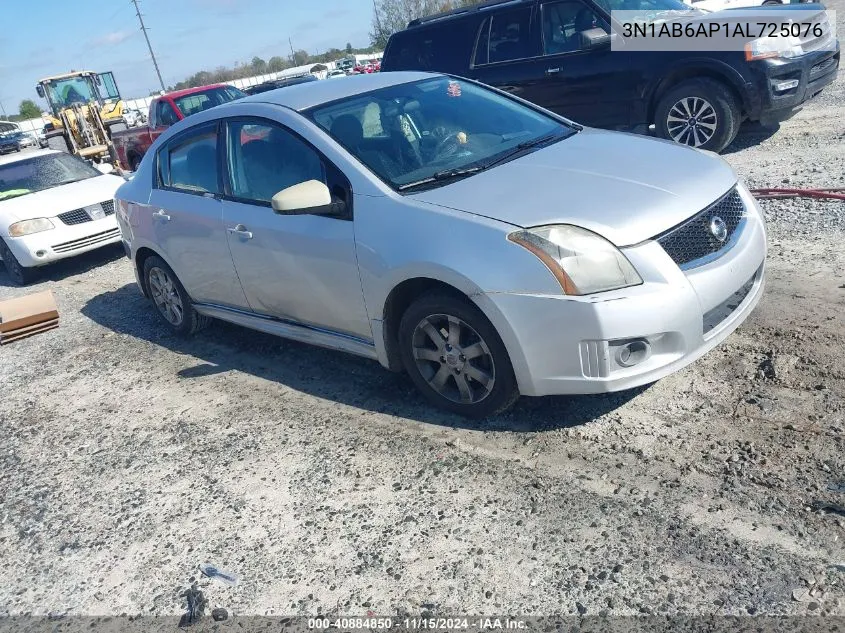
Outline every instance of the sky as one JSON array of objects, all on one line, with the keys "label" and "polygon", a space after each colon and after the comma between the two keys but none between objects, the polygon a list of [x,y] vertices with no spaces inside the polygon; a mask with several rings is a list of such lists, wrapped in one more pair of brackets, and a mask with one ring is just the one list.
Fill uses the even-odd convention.
[{"label": "sky", "polygon": [[[357,47],[368,46],[373,5],[371,0],[138,0],[165,84],[172,85],[197,71],[249,61],[256,55],[266,60],[275,55],[290,56],[289,37],[296,49],[316,53],[332,47],[343,48],[348,42]],[[17,114],[21,100],[32,99],[44,110],[47,104],[36,96],[35,85],[39,79],[73,70],[113,71],[123,98],[143,97],[160,87],[132,3],[128,0],[78,0],[68,3],[57,0],[43,0],[39,2],[3,2],[3,28],[0,32],[0,102],[8,115]],[[68,9],[64,14],[58,10],[62,5]]]}]

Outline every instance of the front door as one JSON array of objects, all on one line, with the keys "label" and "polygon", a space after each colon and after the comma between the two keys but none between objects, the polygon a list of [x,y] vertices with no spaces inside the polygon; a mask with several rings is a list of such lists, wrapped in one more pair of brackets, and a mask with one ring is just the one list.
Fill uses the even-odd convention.
[{"label": "front door", "polygon": [[224,227],[218,161],[217,123],[210,123],[193,129],[172,139],[156,155],[157,180],[150,196],[152,232],[162,254],[194,301],[246,309],[248,305],[236,273],[228,247],[227,233]]},{"label": "front door", "polygon": [[228,175],[226,196],[223,202],[223,218],[234,263],[251,308],[257,313],[372,340],[372,334],[365,307],[357,263],[353,220],[311,215],[280,215],[273,211],[269,202],[275,194],[290,186],[310,180],[326,183],[333,194],[351,204],[351,189],[340,172],[301,138],[276,123],[261,119],[232,119],[227,122]]}]

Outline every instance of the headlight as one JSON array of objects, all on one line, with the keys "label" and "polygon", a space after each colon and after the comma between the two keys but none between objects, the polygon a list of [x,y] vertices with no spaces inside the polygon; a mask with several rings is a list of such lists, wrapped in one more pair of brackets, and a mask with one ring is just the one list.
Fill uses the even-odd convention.
[{"label": "headlight", "polygon": [[54,227],[53,223],[48,218],[37,218],[17,222],[9,226],[9,235],[12,237],[19,237],[53,229]]},{"label": "headlight", "polygon": [[572,295],[586,295],[641,284],[642,280],[627,258],[612,243],[592,232],[572,225],[550,225],[510,233],[508,239],[524,247],[538,257],[557,278],[565,294]]},{"label": "headlight", "polygon": [[802,55],[804,52],[799,38],[793,37],[763,37],[751,41],[745,44],[745,56],[747,61],[750,61],[769,58],[790,58]]}]

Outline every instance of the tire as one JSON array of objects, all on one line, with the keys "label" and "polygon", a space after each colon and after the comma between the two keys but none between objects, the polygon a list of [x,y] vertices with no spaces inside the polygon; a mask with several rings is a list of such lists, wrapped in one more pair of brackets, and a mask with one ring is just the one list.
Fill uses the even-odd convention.
[{"label": "tire", "polygon": [[120,122],[109,125],[109,136],[112,137],[116,133],[125,131],[128,129],[128,125],[124,122]]},{"label": "tire", "polygon": [[158,314],[174,333],[184,336],[191,335],[206,327],[211,319],[196,312],[189,296],[171,268],[159,256],[151,256],[145,260],[143,270],[143,280],[149,296],[155,307]]},{"label": "tire", "polygon": [[0,253],[6,270],[13,283],[19,286],[25,286],[37,278],[38,272],[36,268],[31,268],[22,266],[3,240],[0,240]]},{"label": "tire", "polygon": [[70,149],[64,136],[60,134],[60,135],[51,136],[47,138],[47,147],[52,150],[55,150],[67,153],[70,153]]},{"label": "tire", "polygon": [[[711,151],[720,152],[736,137],[741,122],[740,109],[735,97],[725,85],[710,79],[696,79],[684,82],[672,88],[660,98],[655,111],[655,128],[658,136],[665,139]],[[686,118],[690,121],[694,119],[693,126],[682,120]],[[711,124],[715,127],[710,129]]]},{"label": "tire", "polygon": [[471,418],[482,418],[503,412],[514,404],[520,395],[511,363],[505,347],[493,326],[480,310],[467,299],[438,291],[423,296],[412,304],[404,313],[399,324],[398,343],[403,365],[417,388],[435,406]]},{"label": "tire", "polygon": [[135,154],[131,154],[128,159],[129,167],[129,171],[133,172],[137,171],[141,161],[141,157]]}]

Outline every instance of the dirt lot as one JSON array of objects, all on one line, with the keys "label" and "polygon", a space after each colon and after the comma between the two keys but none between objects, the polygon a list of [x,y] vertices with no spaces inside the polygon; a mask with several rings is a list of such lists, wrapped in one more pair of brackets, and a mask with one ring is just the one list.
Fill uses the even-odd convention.
[{"label": "dirt lot", "polygon": [[[689,368],[643,390],[602,397],[523,399],[514,411],[481,427],[427,408],[408,382],[371,362],[219,324],[187,342],[168,335],[135,288],[130,265],[115,248],[52,268],[33,290],[52,287],[60,305],[62,324],[58,330],[0,349],[3,395],[0,405],[0,613],[177,614],[185,609],[180,593],[205,561],[238,574],[237,587],[199,579],[209,603],[240,614],[489,613],[845,614],[845,317],[845,203],[767,200],[771,248],[766,296],[755,313],[726,343]],[[841,80],[775,134],[747,128],[725,156],[751,185],[845,186],[845,81]],[[21,295],[0,272],[0,298]]]}]

